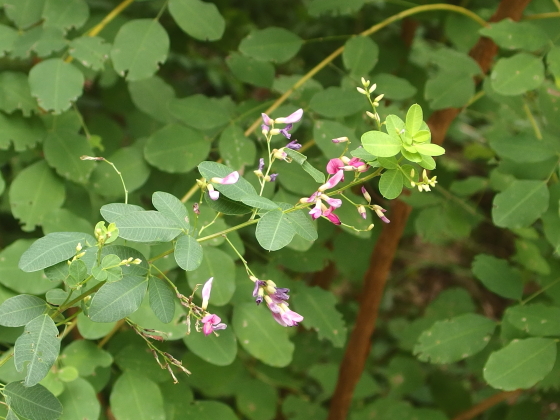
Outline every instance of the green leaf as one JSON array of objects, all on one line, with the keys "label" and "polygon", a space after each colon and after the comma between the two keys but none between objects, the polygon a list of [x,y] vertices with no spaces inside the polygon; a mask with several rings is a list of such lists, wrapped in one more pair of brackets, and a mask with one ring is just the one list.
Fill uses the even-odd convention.
[{"label": "green leaf", "polygon": [[46,0],[42,15],[44,19],[44,27],[54,27],[66,30],[72,28],[78,29],[84,25],[88,19],[89,15],[89,8],[87,2],[84,0]]},{"label": "green leaf", "polygon": [[496,326],[495,322],[485,317],[475,314],[465,314],[451,319],[437,322],[429,329],[423,332],[419,337],[418,342],[414,348],[414,354],[418,356],[419,360],[439,364],[444,364],[456,362],[477,353],[483,349],[488,343]]},{"label": "green leaf", "polygon": [[294,349],[294,345],[288,340],[288,328],[280,326],[271,315],[267,307],[257,306],[253,303],[242,303],[234,307],[232,325],[239,342],[244,349],[250,354],[265,364],[275,367],[285,367],[291,362]]},{"label": "green leaf", "polygon": [[55,396],[42,385],[37,385],[30,387],[24,386],[23,382],[9,382],[5,387],[3,392],[6,397],[7,403],[16,414],[30,420],[54,420],[59,419],[62,413],[62,406]]},{"label": "green leaf", "polygon": [[[548,71],[552,73],[556,79],[556,80],[560,79],[560,46],[554,46],[548,51],[546,58],[547,67]],[[1,28],[0,26],[0,39],[1,37]],[[1,51],[1,46],[0,49]]]},{"label": "green leaf", "polygon": [[481,73],[481,69],[478,63],[471,57],[467,53],[458,51],[450,48],[443,47],[430,54],[430,59],[443,71],[450,73],[468,74],[470,76],[475,76]]},{"label": "green leaf", "polygon": [[328,339],[334,347],[342,348],[346,341],[347,329],[341,313],[336,308],[337,301],[333,294],[318,287],[298,287],[297,292],[291,296],[296,311],[304,317],[302,324],[307,328],[317,331],[319,339]]},{"label": "green leaf", "polygon": [[62,352],[60,360],[63,366],[70,367],[74,367],[78,372],[81,377],[86,377],[94,374],[96,369],[99,367],[110,367],[113,362],[113,357],[110,353],[100,348],[93,342],[85,340],[77,340],[70,343]]},{"label": "green leaf", "polygon": [[115,417],[120,420],[165,420],[165,413],[163,399],[161,392],[156,383],[146,377],[131,371],[126,371],[116,380],[110,396],[110,404]]},{"label": "green leaf", "polygon": [[165,216],[176,223],[176,225],[186,230],[190,229],[190,225],[188,221],[188,214],[185,205],[177,198],[171,194],[164,192],[155,192],[152,196],[152,203],[157,210]]},{"label": "green leaf", "polygon": [[270,88],[273,84],[275,73],[275,68],[271,63],[262,61],[233,52],[226,59],[226,64],[234,76],[241,81],[259,87]]},{"label": "green leaf", "polygon": [[175,93],[173,87],[169,85],[163,80],[156,75],[150,78],[128,83],[128,86],[132,101],[138,109],[159,121],[164,123],[168,123],[173,121],[169,107],[170,103],[175,97]]},{"label": "green leaf", "polygon": [[12,115],[9,117],[1,113],[0,114],[0,149],[8,149],[10,146],[10,142],[13,142],[14,148],[17,151],[23,151],[32,147],[41,140],[45,134],[45,130],[42,124],[38,118],[24,118],[16,114]]},{"label": "green leaf", "polygon": [[56,130],[49,133],[45,139],[43,148],[46,159],[50,166],[54,168],[60,176],[80,184],[85,184],[94,168],[94,162],[80,161],[80,156],[86,155],[90,156],[94,154],[92,149],[86,137],[75,133],[69,130]]},{"label": "green leaf", "polygon": [[377,92],[385,94],[384,99],[401,100],[409,98],[416,94],[417,90],[409,81],[403,78],[400,78],[391,74],[384,73],[375,75],[372,79],[377,85]]},{"label": "green leaf", "polygon": [[115,325],[115,322],[107,323],[98,323],[91,321],[85,314],[81,313],[78,316],[78,321],[77,326],[80,333],[85,339],[90,340],[95,340],[101,338],[105,336],[111,331],[112,331]]},{"label": "green leaf", "polygon": [[497,22],[493,22],[487,27],[481,28],[478,32],[482,35],[491,39],[502,48],[511,50],[520,49],[528,51],[534,51],[543,47],[549,42],[547,36],[539,27],[528,22],[515,22],[507,18]]},{"label": "green leaf", "polygon": [[26,368],[26,375],[23,383],[27,388],[35,385],[45,377],[56,360],[60,350],[60,341],[58,338],[58,330],[54,322],[48,315],[44,314],[35,318],[27,324],[24,329],[24,333],[17,339],[14,349],[14,363],[18,372],[22,372]]},{"label": "green leaf", "polygon": [[209,400],[197,400],[186,408],[183,414],[186,418],[195,418],[198,420],[212,420],[216,419],[225,420],[237,420],[238,418],[232,408],[222,402]]},{"label": "green leaf", "polygon": [[357,142],[354,129],[335,121],[325,120],[315,120],[313,128],[313,137],[317,145],[325,157],[329,158],[333,156],[338,155],[344,150],[344,144],[334,144],[331,139],[346,136],[352,143]]},{"label": "green leaf", "polygon": [[32,96],[36,97],[41,108],[48,110],[52,110],[56,114],[60,113],[70,108],[71,102],[75,101],[81,96],[84,82],[84,77],[81,71],[71,64],[65,62],[59,58],[53,58],[41,62],[34,66],[29,73],[29,85]]},{"label": "green leaf", "polygon": [[[304,211],[300,210],[295,210],[297,211],[292,211],[285,214],[290,222],[294,228],[296,234],[309,241],[315,241],[318,237],[317,230],[314,224],[311,219]],[[286,206],[282,206],[284,210],[293,206],[288,205]]]},{"label": "green leaf", "polygon": [[[258,195],[255,189],[250,183],[240,176],[239,180],[236,183],[227,185],[219,184],[213,184],[214,186],[220,193],[233,200],[239,201],[247,196],[258,196]],[[202,176],[208,181],[215,177],[222,178],[232,173],[232,169],[222,164],[215,162],[205,161],[198,164],[198,169]]]},{"label": "green leaf", "polygon": [[[32,97],[28,81],[27,74],[16,72],[5,71],[0,74],[0,108],[7,113],[11,113],[16,110],[21,110],[24,116],[30,116],[32,111],[37,111],[37,101]],[[0,37],[1,35],[1,27],[0,29]]]},{"label": "green leaf", "polygon": [[231,116],[228,108],[224,106],[223,102],[218,99],[209,97],[202,95],[192,95],[185,98],[171,100],[169,106],[170,110],[174,117],[178,119],[187,125],[200,130],[208,130],[225,125],[230,121]]},{"label": "green leaf", "polygon": [[504,134],[490,140],[490,146],[497,152],[499,156],[508,159],[521,163],[526,163],[540,162],[551,158],[555,155],[555,151],[542,141],[540,141],[532,135],[522,133],[514,135],[504,132]]},{"label": "green leaf", "polygon": [[219,249],[212,247],[205,247],[202,263],[198,269],[187,272],[187,277],[189,285],[193,290],[198,284],[197,296],[201,296],[201,287],[210,277],[214,277],[213,284],[209,301],[211,305],[222,306],[228,303],[231,299],[236,288],[235,281],[235,267],[232,258],[227,254]]},{"label": "green leaf", "polygon": [[81,378],[77,378],[69,384],[59,398],[63,408],[63,413],[59,420],[94,419],[98,419],[101,411],[100,403],[97,398],[96,392],[93,386],[85,379]]},{"label": "green leaf", "polygon": [[515,340],[503,348],[491,354],[483,370],[484,378],[490,386],[507,391],[519,389],[526,389],[531,387],[541,380],[550,372],[554,365],[557,353],[556,346],[556,340],[543,338],[527,338],[529,339]]},{"label": "green leaf", "polygon": [[[150,169],[143,158],[141,148],[137,146],[121,148],[107,159],[116,166],[121,173],[125,184],[129,193],[134,191],[143,185],[150,175]],[[97,166],[92,174],[90,182],[93,187],[95,192],[105,197],[114,198],[119,198],[124,196],[124,192],[121,180],[111,165],[103,163]]]},{"label": "green leaf", "polygon": [[530,90],[538,88],[542,83],[544,79],[544,65],[541,59],[526,53],[519,53],[511,57],[499,59],[494,66],[490,77],[492,88],[499,94],[509,96],[518,95]]},{"label": "green leaf", "polygon": [[18,36],[18,32],[14,28],[4,25],[0,25],[0,57],[4,57],[8,53],[12,51],[14,42]]},{"label": "green leaf", "polygon": [[403,188],[404,178],[402,172],[398,169],[391,169],[385,171],[381,176],[379,183],[379,191],[385,198],[389,199],[393,199],[397,198],[400,194]]},{"label": "green leaf", "polygon": [[35,296],[24,294],[23,294],[9,298],[0,305],[0,325],[8,327],[16,327],[23,326],[35,318],[47,312],[48,306],[44,300]]},{"label": "green leaf", "polygon": [[187,271],[192,271],[196,269],[201,265],[203,257],[203,251],[201,245],[191,236],[187,235],[183,235],[178,238],[175,246],[174,255],[177,264],[183,269]]},{"label": "green leaf", "polygon": [[181,228],[177,227],[175,223],[163,214],[156,211],[138,211],[122,216],[115,221],[116,225],[119,230],[119,237],[137,242],[168,242],[172,240],[182,232]]},{"label": "green leaf", "polygon": [[105,61],[108,60],[112,45],[105,43],[104,39],[99,37],[82,36],[73,39],[70,43],[68,53],[86,67],[98,72],[103,69]]},{"label": "green leaf", "polygon": [[530,226],[548,209],[549,193],[545,183],[541,181],[519,180],[515,180],[503,191],[496,195],[493,202],[492,215],[492,219],[496,226],[510,228],[517,228]]},{"label": "green leaf", "polygon": [[506,310],[505,317],[509,322],[517,328],[530,334],[536,336],[560,336],[560,308],[552,306],[547,306],[541,303],[527,305],[510,307]]},{"label": "green leaf", "polygon": [[406,125],[405,123],[406,130],[413,138],[416,133],[420,130],[423,122],[423,114],[421,106],[417,104],[413,104],[407,112],[406,117]]},{"label": "green leaf", "polygon": [[140,80],[151,77],[159,68],[159,63],[165,62],[169,49],[169,38],[167,32],[157,20],[153,19],[136,19],[127,22],[121,26],[116,36],[110,55],[116,72],[123,76],[127,72],[126,79],[130,81]]},{"label": "green leaf", "polygon": [[362,135],[361,140],[364,149],[375,156],[386,157],[391,157],[397,155],[401,150],[401,141],[385,133],[378,131],[368,131]]},{"label": "green leaf", "polygon": [[229,125],[222,133],[218,145],[220,155],[228,166],[236,170],[240,170],[246,165],[250,165],[254,163],[256,156],[256,148],[254,143],[244,135],[243,130],[237,125]]},{"label": "green leaf", "polygon": [[260,209],[269,210],[273,210],[279,208],[278,204],[264,197],[251,195],[251,196],[242,197],[241,201],[245,204],[251,207]]},{"label": "green leaf", "polygon": [[278,399],[278,390],[273,386],[260,380],[252,379],[247,379],[241,383],[236,393],[236,407],[248,418],[252,420],[260,420],[273,419],[276,414],[276,403]]},{"label": "green leaf", "polygon": [[314,111],[324,116],[332,118],[343,117],[358,113],[364,109],[366,103],[361,94],[360,94],[354,90],[347,90],[337,87],[330,87],[321,91],[320,91],[313,95],[309,104],[310,108]]},{"label": "green leaf", "polygon": [[273,210],[264,214],[258,221],[256,231],[256,238],[260,245],[265,249],[269,251],[275,251],[282,248],[290,243],[296,231],[290,220],[285,213],[279,210]]},{"label": "green leaf", "polygon": [[58,51],[66,47],[67,43],[62,30],[57,28],[40,26],[31,29],[22,34],[14,41],[12,55],[13,57],[23,59],[27,58],[34,52],[40,57],[48,57],[54,52]]},{"label": "green leaf", "polygon": [[45,0],[4,0],[1,2],[4,6],[4,11],[7,17],[20,29],[24,29],[36,23],[41,20],[43,8],[44,8]]},{"label": "green leaf", "polygon": [[223,213],[227,215],[240,215],[249,213],[253,210],[252,207],[247,206],[240,202],[231,200],[222,194],[218,200],[212,200],[207,193],[204,196],[205,203],[212,209],[217,212]]},{"label": "green leaf", "polygon": [[96,242],[94,238],[88,234],[77,232],[58,232],[51,233],[39,239],[32,244],[27,251],[24,252],[19,262],[19,268],[26,272],[30,272],[37,271],[69,259],[74,256],[77,252],[76,248],[78,244],[85,246],[88,242],[91,246]]},{"label": "green leaf", "polygon": [[444,154],[446,150],[442,147],[436,144],[430,143],[421,143],[419,144],[415,143],[414,146],[419,153],[423,155],[434,156],[439,156]]},{"label": "green leaf", "polygon": [[366,76],[374,67],[377,64],[379,55],[379,48],[375,42],[371,40],[371,38],[363,36],[356,36],[349,39],[345,44],[342,57],[345,68],[351,71],[351,74],[358,76]]},{"label": "green leaf", "polygon": [[499,259],[489,255],[479,254],[475,258],[472,264],[472,272],[489,290],[503,297],[511,299],[521,299],[523,291],[523,283],[519,271],[511,267],[506,260]]},{"label": "green leaf", "polygon": [[95,295],[91,301],[91,305],[89,309],[89,318],[95,322],[110,322],[117,321],[129,315],[138,309],[146,292],[148,282],[146,278],[135,276],[125,276],[122,280],[103,285]]},{"label": "green leaf", "polygon": [[460,73],[448,71],[441,71],[434,77],[429,79],[426,84],[424,96],[430,103],[430,108],[434,110],[443,109],[451,107],[462,107],[466,105],[475,93],[475,84],[471,75],[466,73]]},{"label": "green leaf", "polygon": [[107,222],[112,223],[121,217],[129,214],[134,212],[145,211],[142,207],[136,205],[121,203],[111,203],[105,205],[101,207],[100,212],[103,217]]},{"label": "green leaf", "polygon": [[275,27],[269,27],[261,30],[254,30],[242,40],[239,46],[239,51],[246,55],[261,61],[270,61],[278,63],[282,63],[288,61],[296,55],[303,44],[303,40],[295,34],[283,28]]},{"label": "green leaf", "polygon": [[148,139],[145,146],[144,152],[146,159],[150,164],[163,171],[173,173],[182,173],[191,171],[199,162],[207,157],[210,150],[210,143],[206,140],[201,132],[192,129],[178,124],[169,124],[152,134]]},{"label": "green leaf", "polygon": [[174,294],[165,281],[150,275],[148,283],[149,300],[150,306],[157,317],[162,323],[166,324],[172,321],[175,313]]},{"label": "green leaf", "polygon": [[175,21],[184,32],[196,39],[203,41],[215,41],[221,39],[225,29],[225,21],[215,4],[196,0],[170,0],[169,5],[169,11]]},{"label": "green leaf", "polygon": [[190,332],[192,333],[182,338],[189,350],[202,359],[209,363],[220,366],[226,366],[232,364],[237,355],[237,339],[231,327],[229,324],[227,329],[216,332],[220,335],[211,334],[206,336],[202,333]]}]

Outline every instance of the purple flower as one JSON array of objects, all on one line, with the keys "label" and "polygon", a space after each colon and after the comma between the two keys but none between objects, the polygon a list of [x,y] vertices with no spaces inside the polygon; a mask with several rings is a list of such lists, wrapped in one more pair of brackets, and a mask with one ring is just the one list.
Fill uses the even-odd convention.
[{"label": "purple flower", "polygon": [[255,301],[258,306],[263,301],[264,289],[262,288],[266,287],[266,281],[264,281],[256,279],[255,281],[255,285],[253,293],[253,297],[255,297]]},{"label": "purple flower", "polygon": [[259,165],[258,170],[261,171],[263,170],[265,164],[264,159],[265,158],[260,158],[259,161]]},{"label": "purple flower", "polygon": [[267,114],[263,113],[261,114],[264,124],[267,126],[271,126],[274,122]]},{"label": "purple flower", "polygon": [[334,187],[342,180],[344,176],[344,172],[343,170],[339,170],[334,176],[329,179],[326,183],[319,187],[318,191],[322,192],[326,190],[326,189],[330,189]]},{"label": "purple flower", "polygon": [[212,289],[213,277],[210,277],[204,285],[202,291],[202,303],[201,307],[204,311],[207,307],[210,296],[211,290]]},{"label": "purple flower", "polygon": [[294,150],[297,150],[301,148],[303,146],[296,141],[298,140],[294,140],[290,142],[284,147]]},{"label": "purple flower", "polygon": [[280,133],[286,137],[288,139],[292,138],[291,137],[291,133],[290,135],[289,130],[291,130],[293,126],[292,124],[288,124],[287,126],[280,130]]},{"label": "purple flower", "polygon": [[206,336],[210,335],[213,331],[226,329],[227,325],[221,322],[221,318],[214,314],[209,314],[202,318],[201,322],[203,323],[203,332]]},{"label": "purple flower", "polygon": [[[300,108],[288,116],[284,118],[277,118],[273,121],[276,123],[281,123],[288,124],[297,122],[301,119],[303,114],[303,110]],[[265,114],[261,114],[263,115],[263,121],[265,121],[265,125],[267,123],[264,119]]]},{"label": "purple flower", "polygon": [[288,300],[289,298],[288,292],[289,294],[290,289],[286,288],[275,288],[275,292],[274,293],[270,295],[271,299],[276,303],[282,303]]},{"label": "purple flower", "polygon": [[270,182],[274,182],[276,179],[278,175],[278,173],[274,173],[269,175],[270,178]]},{"label": "purple flower", "polygon": [[287,327],[288,326],[297,326],[299,322],[303,321],[303,316],[295,312],[288,309],[281,314],[282,321],[283,320]]}]

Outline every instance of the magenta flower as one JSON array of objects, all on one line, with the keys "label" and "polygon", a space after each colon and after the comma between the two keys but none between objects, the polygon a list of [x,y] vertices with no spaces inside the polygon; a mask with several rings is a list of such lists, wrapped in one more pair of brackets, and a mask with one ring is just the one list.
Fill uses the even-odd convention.
[{"label": "magenta flower", "polygon": [[287,126],[280,130],[280,133],[286,137],[288,139],[292,138],[291,137],[291,133],[290,135],[289,130],[291,130],[293,126],[293,124],[288,124]]},{"label": "magenta flower", "polygon": [[214,314],[208,314],[202,318],[201,322],[203,323],[203,333],[207,336],[213,332],[217,330],[223,330],[227,328],[227,324],[221,323],[221,318]]},{"label": "magenta flower", "polygon": [[[283,118],[277,118],[273,121],[276,123],[280,123],[289,124],[298,122],[302,117],[303,113],[303,109],[300,108],[288,116]],[[264,116],[267,114],[262,114],[263,116],[263,122],[264,120]],[[266,120],[265,123],[266,125]]]},{"label": "magenta flower", "polygon": [[341,223],[340,219],[339,218],[336,214],[333,213],[334,209],[334,207],[330,207],[326,210],[324,210],[322,215],[325,217],[334,224],[336,225],[340,225]]},{"label": "magenta flower", "polygon": [[390,223],[390,221],[384,214],[387,210],[377,205],[373,205],[372,208],[380,219],[385,223]]},{"label": "magenta flower", "polygon": [[210,277],[204,285],[202,291],[202,303],[201,307],[204,311],[207,307],[210,296],[211,290],[212,289],[213,277]]},{"label": "magenta flower", "polygon": [[344,163],[341,159],[337,158],[334,158],[336,159],[330,159],[327,165],[327,173],[331,174],[331,175],[335,174],[346,165]]},{"label": "magenta flower", "polygon": [[314,221],[322,215],[322,204],[320,199],[318,199],[315,206],[309,213],[311,216]]},{"label": "magenta flower", "polygon": [[322,192],[326,190],[326,189],[330,189],[334,187],[343,179],[344,175],[344,171],[343,170],[339,170],[334,176],[329,179],[326,183],[319,187],[318,191]]}]

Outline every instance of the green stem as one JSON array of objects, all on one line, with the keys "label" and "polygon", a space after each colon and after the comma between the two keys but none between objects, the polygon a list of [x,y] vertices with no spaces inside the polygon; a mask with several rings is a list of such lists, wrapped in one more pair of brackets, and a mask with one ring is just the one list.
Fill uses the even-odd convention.
[{"label": "green stem", "polygon": [[70,307],[74,305],[76,303],[82,300],[86,297],[94,293],[100,289],[105,283],[106,282],[101,282],[95,286],[80,295],[68,303],[59,307],[57,311],[55,311],[51,317],[52,318],[56,317],[57,315],[62,313]]},{"label": "green stem", "polygon": [[560,282],[560,278],[556,280],[543,287],[538,291],[534,293],[527,298],[521,301],[519,305],[524,305],[547,290]]}]

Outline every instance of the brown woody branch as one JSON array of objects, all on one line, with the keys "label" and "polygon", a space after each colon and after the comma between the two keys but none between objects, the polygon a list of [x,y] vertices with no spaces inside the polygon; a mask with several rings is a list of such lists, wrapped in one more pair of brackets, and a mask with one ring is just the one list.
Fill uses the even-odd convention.
[{"label": "brown woody branch", "polygon": [[[355,325],[349,339],[345,354],[339,369],[339,375],[334,394],[331,400],[328,420],[343,420],[347,419],[354,389],[360,378],[366,362],[371,344],[371,338],[374,332],[380,304],[386,282],[394,259],[398,244],[402,236],[411,208],[401,201],[395,200],[391,208],[391,224],[384,225],[380,236],[376,243],[370,261],[370,265],[365,275],[360,306]],[[452,122],[459,113],[461,109],[451,108],[434,112],[428,120],[428,124],[432,133],[432,141],[437,144],[442,144],[448,129]],[[497,52],[497,47],[490,39],[481,37],[469,54],[478,62],[484,74],[488,72],[492,65],[493,60]],[[502,0],[490,21],[499,21],[507,17],[517,21],[521,18],[523,12],[530,0]],[[501,400],[492,400],[486,405],[479,404],[461,415],[483,409],[479,413],[508,397],[508,395]],[[459,417],[454,420],[466,420],[473,417]]]}]

